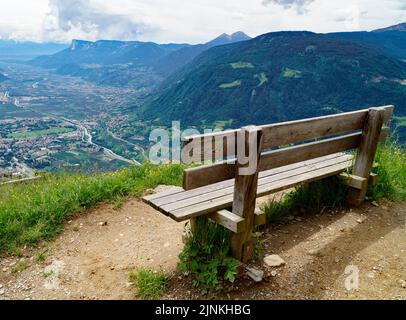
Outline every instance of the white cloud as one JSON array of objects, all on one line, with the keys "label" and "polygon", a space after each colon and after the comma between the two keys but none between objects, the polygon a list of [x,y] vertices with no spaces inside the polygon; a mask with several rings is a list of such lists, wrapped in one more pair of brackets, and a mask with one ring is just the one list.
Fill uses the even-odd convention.
[{"label": "white cloud", "polygon": [[391,25],[406,21],[406,9],[404,0],[340,0],[339,2],[323,0],[202,0],[68,0],[0,0],[0,37],[41,41],[54,41],[67,42],[73,38],[92,40],[101,39],[113,39],[153,41],[160,42],[184,42],[195,43],[204,42],[224,32],[230,33],[241,30],[253,36],[268,32],[280,30],[308,30],[318,32],[368,30]]}]

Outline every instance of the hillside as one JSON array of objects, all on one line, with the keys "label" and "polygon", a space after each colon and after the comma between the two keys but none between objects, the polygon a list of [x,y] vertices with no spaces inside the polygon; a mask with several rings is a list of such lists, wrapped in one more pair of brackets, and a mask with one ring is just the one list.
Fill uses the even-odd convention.
[{"label": "hillside", "polygon": [[278,32],[262,35],[252,40],[213,48],[203,53],[178,73],[167,79],[158,92],[155,98],[144,106],[142,116],[168,124],[173,120],[181,120],[183,125],[199,125],[205,122],[228,121],[233,127],[250,123],[259,124],[303,118],[346,111],[378,105],[393,104],[397,105],[396,114],[401,115],[406,114],[406,64],[399,60],[367,47],[335,36],[316,34],[308,32]]},{"label": "hillside", "polygon": [[7,78],[4,74],[4,69],[3,71],[0,67],[0,82],[7,80]]},{"label": "hillside", "polygon": [[377,32],[357,32],[333,33],[328,35],[348,40],[353,41],[373,49],[378,50],[384,53],[400,59],[406,60],[406,32],[401,31],[397,30],[393,30],[389,28],[388,30],[384,30]]},{"label": "hillside", "polygon": [[166,77],[181,69],[183,67],[189,63],[200,54],[205,51],[213,47],[223,45],[249,40],[252,39],[244,33],[240,31],[229,35],[225,33],[214,39],[204,44],[200,44],[187,47],[181,49],[173,52],[164,57],[157,62],[154,66],[154,70],[158,73]]},{"label": "hillside", "polygon": [[73,40],[70,47],[58,53],[48,56],[41,56],[30,62],[33,65],[45,68],[55,69],[58,74],[65,75],[77,76],[100,85],[127,86],[133,86],[139,88],[147,88],[152,87],[161,81],[161,77],[151,70],[153,63],[171,52],[189,46],[185,44],[158,44],[150,42],[145,42],[133,41],[129,42],[121,41],[108,41],[104,40],[93,42],[78,40]]},{"label": "hillside", "polygon": [[103,40],[94,42],[79,40],[73,40],[70,47],[53,55],[39,57],[30,62],[34,65],[45,68],[55,69],[58,74],[65,75],[77,76],[100,85],[127,86],[132,86],[140,88],[151,88],[160,83],[165,77],[181,68],[201,53],[212,47],[251,39],[242,32],[237,32],[231,35],[224,34],[207,43],[195,45],[179,44],[158,44],[150,42],[131,41],[133,42]]},{"label": "hillside", "polygon": [[393,31],[397,31],[406,32],[406,23],[402,23],[392,26],[380,29],[374,30],[374,32],[382,32]]}]

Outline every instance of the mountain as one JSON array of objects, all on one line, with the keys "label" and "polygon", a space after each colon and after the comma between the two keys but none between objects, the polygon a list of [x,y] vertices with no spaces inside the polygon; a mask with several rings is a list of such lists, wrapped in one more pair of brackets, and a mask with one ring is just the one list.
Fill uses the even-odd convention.
[{"label": "mountain", "polygon": [[395,31],[406,32],[406,23],[401,23],[396,25],[384,28],[375,30],[372,32],[380,32]]},{"label": "mountain", "polygon": [[58,68],[70,64],[75,65],[90,64],[94,65],[131,64],[137,66],[149,66],[158,59],[168,54],[173,51],[188,46],[184,44],[164,44],[162,45],[150,42],[130,41],[132,42],[102,40],[93,42],[78,40],[73,40],[70,47],[62,51],[50,56],[44,56],[33,59],[32,64],[47,68]]},{"label": "mountain", "polygon": [[329,35],[356,42],[363,45],[374,49],[379,50],[384,53],[400,59],[406,60],[406,23],[399,24],[399,25],[377,30],[370,32],[356,32],[334,33],[329,34]]},{"label": "mountain", "polygon": [[66,48],[68,46],[65,44],[49,43],[22,42],[11,40],[0,40],[0,59],[17,59],[28,60],[41,55],[53,54]]},{"label": "mountain", "polygon": [[250,124],[262,124],[310,117],[387,104],[396,104],[396,114],[406,115],[406,63],[369,47],[339,37],[308,32],[278,32],[265,34],[251,40],[212,48],[204,52],[184,68],[168,79],[150,101],[144,105],[140,113],[143,118],[158,121],[163,124],[169,124],[174,120],[180,120],[183,126],[210,124],[220,121],[230,124],[234,127]]},{"label": "mountain", "polygon": [[2,82],[8,79],[6,75],[5,75],[3,70],[0,68],[0,82]]},{"label": "mountain", "polygon": [[166,77],[181,69],[183,67],[189,63],[200,54],[205,51],[215,46],[219,46],[248,40],[252,38],[240,31],[229,35],[225,33],[214,39],[204,44],[200,44],[187,47],[183,48],[172,53],[164,57],[157,62],[154,66],[154,70],[159,74]]},{"label": "mountain", "polygon": [[180,68],[204,51],[214,46],[251,39],[242,32],[237,32],[231,35],[224,34],[205,44],[191,46],[187,44],[158,44],[150,42],[144,42],[134,41],[130,42],[120,41],[110,41],[102,40],[94,42],[79,40],[73,40],[69,48],[52,55],[39,57],[31,61],[33,65],[45,68],[55,69],[58,74],[65,75],[77,76],[101,85],[126,86],[149,90],[157,85],[169,74]]},{"label": "mountain", "polygon": [[150,42],[130,41],[131,42],[102,40],[94,42],[79,40],[73,40],[69,48],[52,55],[39,57],[29,62],[34,65],[45,68],[54,69],[59,74],[64,75],[77,76],[100,85],[125,86],[131,86],[140,89],[148,89],[154,86],[163,79],[152,70],[152,65],[159,59],[172,52],[188,46],[187,44],[158,44]]}]

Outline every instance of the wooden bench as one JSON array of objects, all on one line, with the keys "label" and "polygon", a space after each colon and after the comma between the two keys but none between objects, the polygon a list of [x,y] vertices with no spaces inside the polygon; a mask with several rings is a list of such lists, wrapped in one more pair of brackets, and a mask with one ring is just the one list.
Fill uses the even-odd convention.
[{"label": "wooden bench", "polygon": [[[341,114],[262,126],[252,126],[224,132],[193,136],[185,139],[183,149],[198,154],[196,161],[210,159],[214,163],[198,167],[184,170],[183,190],[172,191],[145,196],[143,200],[164,214],[179,222],[204,215],[232,231],[231,252],[234,257],[245,262],[251,259],[253,251],[252,236],[253,226],[265,224],[265,217],[255,207],[257,197],[261,197],[300,185],[341,174],[349,186],[348,201],[352,204],[359,205],[365,197],[378,142],[386,138],[388,131],[387,125],[391,119],[394,107],[386,106]],[[246,150],[256,142],[256,154],[250,156],[251,161],[255,161],[256,170],[248,175],[241,175],[240,169],[245,167],[239,162],[241,149],[236,152],[238,139],[244,139]],[[346,152],[357,148],[355,162],[353,154]],[[352,174],[343,173],[352,169]]]}]

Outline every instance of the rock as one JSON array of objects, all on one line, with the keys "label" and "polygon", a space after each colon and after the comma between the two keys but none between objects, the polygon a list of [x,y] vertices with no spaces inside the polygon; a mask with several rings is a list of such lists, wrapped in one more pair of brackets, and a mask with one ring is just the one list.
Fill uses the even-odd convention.
[{"label": "rock", "polygon": [[318,251],[314,249],[312,249],[308,251],[308,254],[313,256],[316,255],[317,255]]},{"label": "rock", "polygon": [[379,207],[379,204],[375,201],[374,201],[370,203],[372,204],[372,205],[376,207]]},{"label": "rock", "polygon": [[406,288],[406,281],[404,280],[399,280],[399,283],[402,288]]},{"label": "rock", "polygon": [[271,267],[278,267],[282,266],[286,264],[284,260],[278,255],[270,255],[264,258],[264,260],[265,264]]},{"label": "rock", "polygon": [[359,219],[356,221],[358,224],[362,224],[363,222],[363,220]]},{"label": "rock", "polygon": [[5,294],[5,290],[4,289],[0,289],[0,295],[4,295]]},{"label": "rock", "polygon": [[101,222],[100,221],[99,226],[107,226],[108,224],[108,222],[106,221],[105,222]]},{"label": "rock", "polygon": [[277,272],[276,271],[272,271],[271,274],[272,277],[276,277],[277,276]]},{"label": "rock", "polygon": [[250,278],[256,282],[261,282],[263,280],[264,272],[265,271],[254,268],[246,267],[247,274]]},{"label": "rock", "polygon": [[8,268],[3,268],[2,270],[3,272],[7,272],[8,270]]}]

